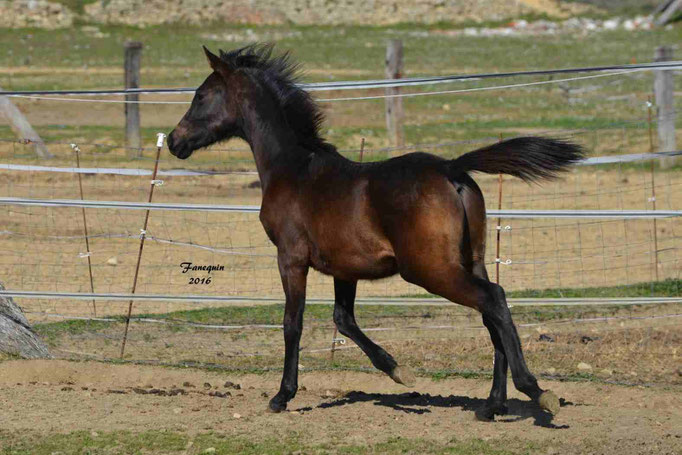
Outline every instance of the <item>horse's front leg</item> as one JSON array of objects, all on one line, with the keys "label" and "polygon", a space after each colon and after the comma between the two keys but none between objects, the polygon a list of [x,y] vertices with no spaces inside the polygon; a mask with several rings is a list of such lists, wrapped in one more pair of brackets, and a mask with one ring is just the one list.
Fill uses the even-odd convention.
[{"label": "horse's front leg", "polygon": [[281,255],[278,260],[281,277],[286,298],[283,326],[285,345],[285,357],[283,375],[279,392],[270,400],[269,409],[273,412],[280,412],[286,409],[287,402],[294,398],[298,387],[299,344],[303,326],[303,316],[305,303],[306,283],[308,267],[296,264]]}]

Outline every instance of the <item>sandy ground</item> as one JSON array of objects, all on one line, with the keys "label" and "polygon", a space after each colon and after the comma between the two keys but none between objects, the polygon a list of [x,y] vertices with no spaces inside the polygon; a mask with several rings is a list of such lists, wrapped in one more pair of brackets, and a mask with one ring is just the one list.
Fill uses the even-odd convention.
[{"label": "sandy ground", "polygon": [[[256,440],[268,437],[285,437],[293,432],[301,434],[307,443],[376,443],[393,437],[422,438],[439,441],[500,438],[532,442],[545,453],[572,453],[667,454],[682,453],[682,395],[679,388],[654,388],[628,387],[589,383],[569,383],[542,381],[542,385],[555,391],[565,400],[559,415],[552,419],[514,391],[510,395],[510,414],[493,423],[476,422],[472,411],[483,403],[490,385],[488,380],[459,379],[433,380],[419,377],[413,390],[407,390],[379,374],[348,372],[301,372],[300,383],[305,387],[291,403],[290,412],[275,415],[265,412],[268,396],[272,396],[279,382],[279,374],[239,376],[186,369],[173,369],[157,367],[43,360],[38,361],[8,361],[0,364],[0,420],[5,431],[49,434],[75,431],[166,430],[192,434],[213,431],[228,435],[241,435]],[[153,389],[165,390],[182,389],[174,397],[147,393]],[[241,389],[223,386],[227,380],[239,384]],[[212,396],[216,392],[231,392],[228,397]]]}]

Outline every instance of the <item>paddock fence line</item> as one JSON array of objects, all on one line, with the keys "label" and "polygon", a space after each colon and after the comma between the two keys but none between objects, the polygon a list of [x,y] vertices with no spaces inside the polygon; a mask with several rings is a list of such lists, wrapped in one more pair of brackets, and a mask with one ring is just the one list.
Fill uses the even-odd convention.
[{"label": "paddock fence line", "polygon": [[[619,210],[591,209],[517,209],[487,210],[488,217],[531,223],[511,226],[504,223],[494,226],[492,232],[503,232],[503,242],[521,234],[521,239],[530,234],[530,242],[538,232],[554,230],[554,249],[547,247],[530,256],[503,248],[503,257],[486,258],[486,264],[508,266],[529,271],[518,275],[518,279],[546,279],[551,273],[556,274],[557,282],[561,283],[564,272],[547,272],[550,264],[575,264],[576,269],[571,274],[604,273],[608,270],[627,271],[633,262],[637,264],[652,257],[652,250],[644,249],[650,240],[638,234],[627,240],[629,225],[622,225],[627,247],[634,251],[624,253],[617,250],[615,245],[605,248],[604,226],[622,228],[613,223],[640,223],[656,219],[676,221],[682,214],[682,210],[667,210],[662,206],[657,210],[634,210],[623,207]],[[1,197],[0,206],[33,208],[42,210],[97,209],[121,210],[126,211],[153,210],[163,214],[162,226],[172,220],[162,212],[195,212],[204,216],[245,216],[225,225],[229,232],[231,226],[245,231],[249,229],[260,230],[255,216],[261,208],[257,205],[231,204],[198,204],[161,202],[109,201],[103,200],[13,197]],[[273,261],[276,257],[271,244],[265,239],[255,242],[251,233],[246,243],[221,246],[211,242],[203,243],[191,238],[184,240],[172,234],[161,235],[155,226],[144,235],[151,243],[176,248],[191,248],[208,252],[214,261],[222,255],[256,261],[246,267],[244,262],[236,267],[235,282],[248,271],[269,270],[276,271]],[[140,235],[135,229],[125,228],[116,232],[109,229],[100,229],[88,235],[58,235],[42,234],[32,228],[27,230],[7,229],[0,230],[0,239],[26,239],[52,248],[65,242],[89,240],[93,242],[121,239],[139,239]],[[3,165],[0,170],[16,173],[92,174],[97,175],[108,174],[143,178],[151,173],[145,169],[105,168],[59,168],[52,166]],[[675,269],[679,264],[679,237],[677,224],[670,224],[669,234],[655,252],[665,255],[656,264],[670,269],[666,276],[675,278]],[[585,159],[582,166],[625,163],[659,159],[679,154],[679,152],[595,157]],[[68,291],[62,296],[51,286],[32,286],[26,290],[34,294],[15,295],[16,297],[51,298],[63,300],[74,296]],[[35,264],[36,271],[45,266],[59,269],[61,265],[72,267],[70,258],[63,258],[54,263],[29,256],[20,251],[17,261],[26,265]],[[159,272],[170,273],[178,265],[162,264],[156,259],[142,267],[149,267],[148,281],[161,284]],[[159,176],[201,178],[222,175],[218,173],[197,172],[186,169],[160,170]],[[225,297],[217,296],[218,301],[257,301],[256,295],[240,292],[238,285]],[[220,232],[222,222],[217,218],[188,220],[183,223],[194,223],[211,231]],[[105,250],[94,245],[91,252],[76,254],[78,258],[115,254],[116,244],[112,243]],[[582,245],[580,234],[582,230],[592,231],[601,238],[600,244],[588,247]],[[169,302],[211,302],[211,297],[170,298],[173,294],[154,292]],[[559,239],[567,229],[577,230],[577,246],[561,245]],[[670,180],[657,189],[660,198],[666,192],[675,192],[682,182]],[[38,219],[46,214],[51,218],[60,217],[56,212],[28,212],[22,215],[26,221]],[[105,300],[121,292],[95,293],[81,293],[86,298]],[[527,202],[534,206],[541,197],[520,198],[512,193],[509,197],[511,203]],[[574,192],[560,192],[547,195],[555,200],[576,197]],[[265,289],[267,295],[276,289],[277,278],[272,274]],[[105,271],[107,267],[101,261],[93,266],[97,274]],[[165,257],[178,257],[180,250],[165,250]],[[605,198],[611,196],[598,188],[594,195]],[[645,184],[641,188],[630,190],[648,192],[652,188]],[[622,199],[623,189],[614,190],[617,197]],[[583,298],[582,303],[593,304],[595,299]],[[163,181],[157,181],[161,192],[166,188]],[[91,216],[92,220],[105,219],[96,214]],[[395,297],[394,293],[385,293],[388,299]],[[626,278],[626,283],[634,283],[633,278]],[[541,303],[541,299],[524,303]],[[113,215],[116,219],[123,221],[120,215]],[[255,285],[251,292],[264,285]],[[569,220],[573,220],[573,224],[565,224]],[[509,275],[510,268],[503,273]],[[639,300],[628,300],[636,304]],[[315,285],[320,289],[322,282]],[[26,244],[29,250],[34,246]],[[578,178],[576,188],[580,187]],[[262,259],[268,261],[257,263]]]},{"label": "paddock fence line", "polygon": [[[639,64],[613,65],[558,69],[506,72],[423,77],[358,81],[347,81],[316,83],[303,83],[297,85],[308,91],[328,91],[389,88],[409,86],[430,85],[471,80],[478,80],[524,76],[535,76],[595,72],[620,71],[618,72],[641,70],[651,71],[660,70],[682,70],[682,61],[669,61],[667,62],[655,62]],[[81,90],[46,90],[0,91],[0,96],[7,96],[14,97],[40,95],[108,95],[115,96],[137,94],[179,94],[194,93],[196,88],[136,88],[135,89]]]},{"label": "paddock fence line", "polygon": [[[280,363],[281,337],[267,337],[267,331],[280,330],[282,320],[258,313],[279,310],[283,301],[274,251],[258,223],[256,200],[234,196],[215,205],[215,195],[256,182],[250,150],[216,146],[212,150],[233,158],[228,165],[221,159],[195,161],[178,169],[178,161],[164,160],[157,178],[158,203],[140,203],[151,177],[149,147],[129,147],[73,136],[70,141],[44,140],[62,154],[52,163],[23,162],[30,141],[0,140],[4,155],[0,173],[9,177],[1,184],[0,215],[8,222],[0,227],[0,279],[8,286],[0,295],[20,299],[26,313],[50,341],[57,357],[117,359],[127,302],[135,301],[127,360],[226,365],[237,368],[269,368]],[[607,346],[621,346],[632,355],[654,355],[659,363],[675,359],[665,346],[680,345],[674,326],[679,325],[681,212],[677,197],[682,182],[676,174],[642,166],[680,155],[680,151],[645,149],[646,128],[677,113],[673,112],[649,120],[638,83],[646,79],[646,72],[680,71],[682,62],[387,80],[308,84],[311,92],[419,87],[418,96],[502,90],[565,92],[566,103],[596,103],[594,93],[603,89],[619,97],[598,99],[626,109],[632,118],[591,123],[587,117],[574,128],[550,129],[545,133],[577,140],[600,153],[583,161],[560,182],[540,188],[505,180],[500,210],[489,210],[487,266],[500,266],[500,284],[510,292],[536,289],[542,297],[508,298],[532,365],[574,365],[581,354],[589,364],[608,367]],[[485,359],[485,363],[462,364],[465,369],[488,371],[490,342],[476,317],[397,279],[359,285],[357,303],[375,340],[407,358],[436,346],[450,358],[449,344]],[[329,348],[332,279],[311,272],[306,327],[313,334],[302,345],[302,370],[329,366],[318,354],[339,349],[341,364],[352,357],[353,347],[335,335]],[[82,102],[121,102],[97,99],[111,96],[192,94],[193,88],[122,91],[75,91],[0,92],[0,96],[50,98],[36,101],[35,106],[59,106],[65,96],[81,96]],[[387,154],[424,148],[451,159],[470,145],[498,141],[498,136],[444,142],[430,136],[416,145],[365,148],[364,154]],[[212,284],[189,287],[179,262],[191,260],[195,264],[225,264],[226,271],[211,273]],[[577,77],[525,81],[436,91],[428,85],[518,77],[552,77],[572,73]],[[138,292],[129,293],[135,246],[142,235],[147,239]],[[180,109],[184,101],[151,99],[141,100],[139,104],[172,104],[166,107],[139,106],[156,113]],[[138,152],[137,161],[120,166],[108,150]],[[496,193],[497,176],[476,176],[486,195]],[[69,153],[72,142],[82,147],[80,170]],[[153,210],[148,229],[141,233],[140,210]],[[94,293],[87,281],[86,260],[92,260]],[[80,197],[74,184],[77,175],[83,178],[84,195]],[[88,213],[88,234],[84,232],[80,212]],[[500,254],[494,254],[494,237],[500,234]],[[579,82],[592,80],[601,85],[582,88]],[[90,301],[98,300],[96,316],[90,312]],[[347,96],[348,100],[388,98]],[[538,341],[546,334],[557,341]],[[632,366],[641,377],[649,373]],[[340,150],[348,156],[360,150]],[[621,94],[637,84],[633,93]],[[488,197],[491,208],[498,201]]]},{"label": "paddock fence line", "polygon": [[[152,170],[139,168],[100,168],[64,167],[14,164],[0,163],[0,170],[35,172],[51,172],[85,174],[99,174],[120,175],[139,176],[152,175]],[[669,152],[661,152],[617,155],[586,158],[576,163],[575,166],[589,166],[622,163],[632,163],[672,157],[682,156],[682,151],[673,151]],[[204,176],[227,175],[258,175],[256,171],[206,171],[185,169],[159,170],[157,175],[164,176]]]},{"label": "paddock fence line", "polygon": [[[260,213],[260,207],[253,205],[184,204],[164,203],[155,203],[115,201],[71,200],[46,199],[0,198],[0,205],[10,205],[48,207],[72,207],[114,209],[149,210],[184,211],[253,213]],[[566,218],[603,219],[648,219],[678,217],[682,215],[682,210],[584,210],[580,211],[560,210],[497,210],[491,209],[486,212],[487,217],[500,217],[509,219],[532,218]]]},{"label": "paddock fence line", "polygon": [[[485,91],[533,87],[548,85],[555,85],[570,82],[623,75],[641,71],[651,71],[648,69],[637,69],[631,70],[584,76],[544,81],[540,81],[463,89],[433,91],[401,93],[365,96],[325,98],[317,98],[315,101],[325,103],[329,102],[352,101],[375,100],[398,98],[406,98],[427,96],[461,94]],[[108,103],[132,104],[137,105],[141,104],[172,105],[189,105],[192,101],[156,101],[124,100],[106,100],[71,98],[62,98],[34,95],[19,95],[7,95],[15,97],[38,100],[68,102]],[[358,86],[357,89],[373,88],[371,87],[362,87]],[[384,85],[385,88],[390,88],[390,85]],[[402,85],[392,85],[398,87]]]}]

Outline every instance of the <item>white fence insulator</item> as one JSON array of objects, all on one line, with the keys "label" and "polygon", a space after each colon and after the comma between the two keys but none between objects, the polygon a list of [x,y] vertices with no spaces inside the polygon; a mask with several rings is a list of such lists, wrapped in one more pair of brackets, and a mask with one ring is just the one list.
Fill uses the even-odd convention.
[{"label": "white fence insulator", "polygon": [[163,147],[166,136],[166,134],[159,132],[161,133],[157,133],[157,141],[156,146],[159,148]]}]

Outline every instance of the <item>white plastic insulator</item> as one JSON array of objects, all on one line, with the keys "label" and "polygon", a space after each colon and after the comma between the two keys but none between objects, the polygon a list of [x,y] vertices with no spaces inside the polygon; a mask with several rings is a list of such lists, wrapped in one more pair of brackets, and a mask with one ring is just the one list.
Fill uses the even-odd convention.
[{"label": "white plastic insulator", "polygon": [[157,141],[156,146],[159,148],[163,147],[166,136],[166,134],[162,133],[157,133]]}]

